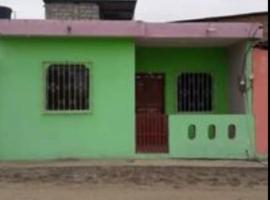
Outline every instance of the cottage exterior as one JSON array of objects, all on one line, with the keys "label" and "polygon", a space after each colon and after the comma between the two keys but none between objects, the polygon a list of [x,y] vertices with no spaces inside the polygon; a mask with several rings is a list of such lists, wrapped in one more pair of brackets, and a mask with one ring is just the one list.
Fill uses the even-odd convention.
[{"label": "cottage exterior", "polygon": [[252,55],[250,50],[254,40],[262,37],[261,24],[251,23],[189,23],[179,24],[145,23],[129,21],[72,21],[50,20],[0,20],[0,160],[33,160],[79,158],[117,158],[122,159],[147,158],[196,158],[229,159],[251,159],[256,158],[254,118],[252,102]]}]

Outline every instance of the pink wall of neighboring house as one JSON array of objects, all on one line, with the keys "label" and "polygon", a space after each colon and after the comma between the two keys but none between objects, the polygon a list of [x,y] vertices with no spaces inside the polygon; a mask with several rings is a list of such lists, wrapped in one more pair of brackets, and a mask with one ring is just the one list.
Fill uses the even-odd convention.
[{"label": "pink wall of neighboring house", "polygon": [[254,106],[254,110],[256,125],[255,123],[256,129],[256,146],[257,154],[260,155],[268,155],[268,50],[258,49],[254,49],[253,56],[254,64],[253,62],[254,80],[254,91],[253,98]]}]

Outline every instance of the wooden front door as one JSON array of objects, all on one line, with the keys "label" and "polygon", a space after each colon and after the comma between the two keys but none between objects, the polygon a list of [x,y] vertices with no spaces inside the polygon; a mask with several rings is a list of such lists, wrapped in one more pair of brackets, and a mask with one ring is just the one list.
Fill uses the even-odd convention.
[{"label": "wooden front door", "polygon": [[165,112],[165,102],[164,79],[164,74],[160,74],[154,73],[155,74],[144,73],[140,73],[136,75],[136,151],[139,153],[164,153],[168,152],[168,118]]}]

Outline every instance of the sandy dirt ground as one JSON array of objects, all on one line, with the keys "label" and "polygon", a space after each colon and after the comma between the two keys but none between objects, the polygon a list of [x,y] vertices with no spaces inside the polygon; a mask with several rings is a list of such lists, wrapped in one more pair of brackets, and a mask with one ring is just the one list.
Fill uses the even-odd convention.
[{"label": "sandy dirt ground", "polygon": [[226,187],[216,187],[192,186],[179,188],[177,187],[171,187],[159,184],[150,186],[136,186],[127,184],[103,185],[71,184],[64,184],[60,185],[50,184],[33,184],[29,183],[25,184],[0,184],[0,199],[3,200],[73,200],[93,200],[106,200],[110,199],[117,200],[217,200],[267,200],[267,188],[262,186],[251,188],[237,188],[225,186]]},{"label": "sandy dirt ground", "polygon": [[171,167],[72,167],[59,167],[43,168],[39,167],[31,168],[0,168],[0,200],[82,200],[86,199],[95,200],[105,200],[109,199],[118,200],[217,200],[267,200],[267,195],[268,175],[267,168],[226,168],[176,167]]}]

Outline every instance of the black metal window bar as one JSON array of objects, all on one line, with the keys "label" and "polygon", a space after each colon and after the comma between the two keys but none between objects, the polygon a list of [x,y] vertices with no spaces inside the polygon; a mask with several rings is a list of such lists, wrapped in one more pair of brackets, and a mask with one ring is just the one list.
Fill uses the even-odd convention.
[{"label": "black metal window bar", "polygon": [[213,107],[213,82],[212,77],[210,74],[204,73],[182,73],[178,78],[178,111],[187,112],[201,112],[212,111]]},{"label": "black metal window bar", "polygon": [[47,68],[46,75],[46,109],[49,111],[82,111],[89,110],[89,69],[83,64],[52,64]]}]

